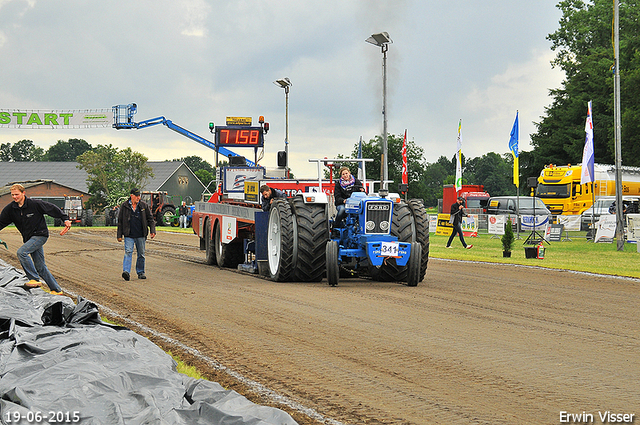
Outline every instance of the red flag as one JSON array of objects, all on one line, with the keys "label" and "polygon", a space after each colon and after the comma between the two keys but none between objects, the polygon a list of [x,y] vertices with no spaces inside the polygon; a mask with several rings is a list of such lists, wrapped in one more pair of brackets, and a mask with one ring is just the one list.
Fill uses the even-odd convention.
[{"label": "red flag", "polygon": [[408,174],[407,163],[406,146],[407,130],[405,129],[402,152],[402,161],[403,159],[402,168],[402,184],[408,184]]}]

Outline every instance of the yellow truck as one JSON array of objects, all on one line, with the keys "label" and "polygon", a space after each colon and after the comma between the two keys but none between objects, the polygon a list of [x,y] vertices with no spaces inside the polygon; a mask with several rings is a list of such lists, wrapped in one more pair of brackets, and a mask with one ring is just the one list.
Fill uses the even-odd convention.
[{"label": "yellow truck", "polygon": [[[551,164],[545,167],[541,172],[537,182],[536,195],[542,200],[553,215],[580,215],[592,205],[594,199],[604,196],[614,196],[616,191],[615,172],[615,165],[594,164],[594,183],[580,184],[582,165],[567,165],[559,166]],[[626,196],[635,195],[640,195],[640,167],[632,167],[625,166],[621,167],[622,174],[622,195]]]}]

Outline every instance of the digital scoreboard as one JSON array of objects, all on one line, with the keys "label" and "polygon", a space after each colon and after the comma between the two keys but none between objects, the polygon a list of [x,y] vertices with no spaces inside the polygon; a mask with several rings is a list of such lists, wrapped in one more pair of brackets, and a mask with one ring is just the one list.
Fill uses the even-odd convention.
[{"label": "digital scoreboard", "polygon": [[215,146],[234,147],[264,147],[264,135],[262,127],[225,126],[217,126],[215,129]]}]

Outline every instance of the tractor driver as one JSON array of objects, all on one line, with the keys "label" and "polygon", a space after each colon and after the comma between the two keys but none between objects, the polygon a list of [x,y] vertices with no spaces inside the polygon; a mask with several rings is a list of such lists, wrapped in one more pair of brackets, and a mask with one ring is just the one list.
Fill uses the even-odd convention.
[{"label": "tractor driver", "polygon": [[259,188],[262,195],[261,202],[262,210],[266,212],[270,210],[271,204],[273,199],[280,198],[285,198],[285,195],[283,191],[277,189],[271,188],[267,185],[263,185]]},{"label": "tractor driver", "polygon": [[349,168],[345,166],[342,166],[339,171],[340,178],[335,183],[334,189],[335,205],[337,208],[337,213],[335,218],[333,227],[335,228],[344,226],[344,219],[346,215],[345,205],[346,201],[351,195],[354,192],[364,192],[364,188],[362,182],[354,177],[350,172]]}]

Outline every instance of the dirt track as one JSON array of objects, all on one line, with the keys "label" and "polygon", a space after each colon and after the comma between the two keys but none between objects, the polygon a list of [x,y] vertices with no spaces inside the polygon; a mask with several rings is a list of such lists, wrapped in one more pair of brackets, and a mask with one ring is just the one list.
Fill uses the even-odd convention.
[{"label": "dirt track", "polygon": [[[595,423],[601,423],[597,411],[640,415],[640,360],[639,281],[519,267],[431,260],[425,280],[415,288],[363,280],[342,280],[336,289],[323,284],[278,283],[204,264],[196,235],[161,232],[147,246],[147,280],[126,282],[120,277],[123,248],[115,239],[115,230],[105,231],[74,228],[64,238],[54,232],[45,247],[46,261],[62,287],[194,348],[224,366],[334,420],[350,424],[562,424],[560,412],[594,414]],[[258,403],[270,403],[226,374],[183,352],[212,379],[237,390]],[[9,252],[0,247],[0,258],[19,267],[14,253],[22,241],[15,229],[4,229],[0,235],[9,245]],[[293,416],[302,424],[319,423],[294,411]],[[182,350],[150,337],[174,353]]]}]

